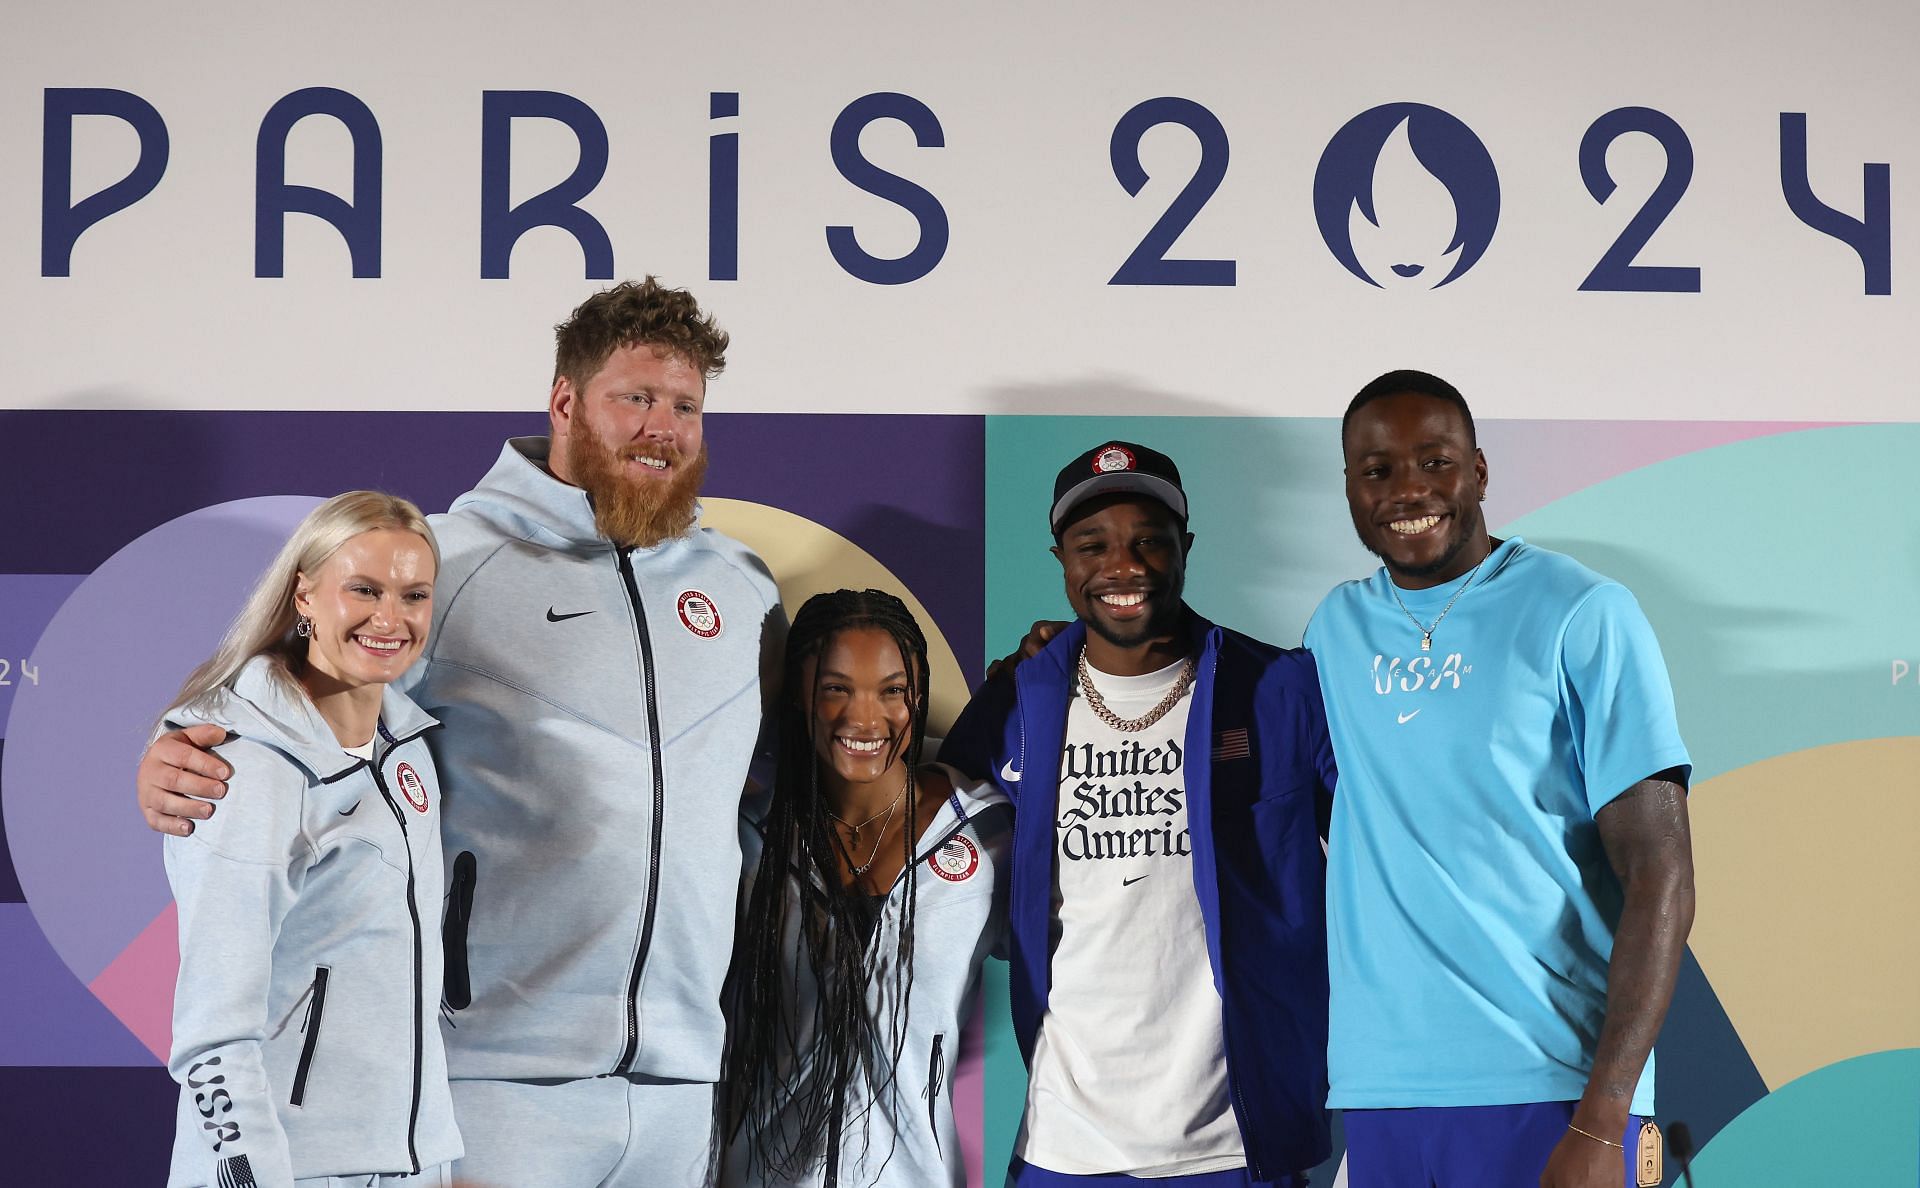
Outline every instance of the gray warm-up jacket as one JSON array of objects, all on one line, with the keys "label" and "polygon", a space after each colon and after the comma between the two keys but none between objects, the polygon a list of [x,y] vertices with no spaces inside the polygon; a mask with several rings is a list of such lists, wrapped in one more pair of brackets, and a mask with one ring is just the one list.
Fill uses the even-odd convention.
[{"label": "gray warm-up jacket", "polygon": [[460,1156],[436,1014],[441,994],[439,789],[424,737],[437,723],[392,687],[385,691],[371,764],[346,753],[307,696],[272,679],[268,660],[256,657],[206,710],[169,713],[173,725],[215,722],[230,732],[217,751],[233,768],[230,797],[189,836],[164,838],[165,865],[178,907],[181,963],[175,998],[169,1072],[182,1085],[169,1184],[288,1188],[296,1178],[414,1172]]},{"label": "gray warm-up jacket", "polygon": [[762,728],[762,657],[779,657],[783,635],[777,587],[759,560],[739,542],[701,528],[650,549],[619,549],[597,534],[587,494],[545,471],[546,438],[510,440],[479,485],[433,521],[442,552],[430,649],[408,678],[414,699],[446,725],[432,740],[446,796],[444,835],[449,871],[445,932],[448,1061],[454,1078],[581,1078],[617,1072],[708,1083],[719,1079],[724,1027],[720,998],[730,954],[740,868],[737,816]]},{"label": "gray warm-up jacket", "polygon": [[[945,768],[954,788],[922,829],[913,867],[916,897],[912,976],[903,1054],[890,1083],[849,1086],[851,1109],[873,1102],[866,1131],[840,1135],[837,1182],[845,1188],[965,1188],[967,1179],[954,1118],[952,1072],[957,1060],[961,1029],[971,1021],[978,996],[983,958],[1003,947],[1008,887],[1004,865],[1012,827],[1012,806],[999,789]],[[813,1188],[826,1182],[824,1163],[796,1181],[770,1176],[751,1159],[744,1128],[728,1150],[723,1188]],[[783,925],[797,1018],[810,1020],[817,990],[800,949],[801,918],[793,912]],[[896,953],[907,877],[904,870],[891,889],[868,945],[878,956]],[[893,999],[890,961],[877,962],[868,994],[884,1042],[900,1004]],[[764,803],[757,799],[743,816],[742,835],[751,870],[759,860]],[[809,1029],[796,1038],[802,1048],[812,1042]],[[885,1063],[891,1050],[875,1054]]]}]

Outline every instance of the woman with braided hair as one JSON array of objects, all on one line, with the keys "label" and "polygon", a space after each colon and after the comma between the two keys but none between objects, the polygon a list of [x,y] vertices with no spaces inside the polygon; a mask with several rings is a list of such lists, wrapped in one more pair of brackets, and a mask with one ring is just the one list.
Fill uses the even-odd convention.
[{"label": "woman with braided hair", "polygon": [[879,590],[842,590],[810,598],[795,617],[786,644],[778,765],[772,795],[746,812],[742,833],[750,876],[734,965],[723,1123],[728,1148],[722,1182],[736,1188],[923,1188],[967,1182],[952,1113],[951,1071],[962,1023],[973,1015],[981,962],[1004,930],[1005,887],[998,874],[1010,834],[1012,809],[998,791],[938,764],[923,765],[929,669],[925,636],[901,600]]}]

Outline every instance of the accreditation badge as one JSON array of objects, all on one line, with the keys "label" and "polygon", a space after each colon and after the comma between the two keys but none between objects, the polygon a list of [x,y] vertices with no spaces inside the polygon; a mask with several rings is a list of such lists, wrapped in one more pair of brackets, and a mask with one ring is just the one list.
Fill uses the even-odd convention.
[{"label": "accreditation badge", "polygon": [[1658,1188],[1662,1181],[1664,1170],[1664,1145],[1662,1133],[1655,1123],[1649,1119],[1640,1129],[1637,1142],[1635,1166],[1637,1170],[1636,1181],[1637,1188]]}]

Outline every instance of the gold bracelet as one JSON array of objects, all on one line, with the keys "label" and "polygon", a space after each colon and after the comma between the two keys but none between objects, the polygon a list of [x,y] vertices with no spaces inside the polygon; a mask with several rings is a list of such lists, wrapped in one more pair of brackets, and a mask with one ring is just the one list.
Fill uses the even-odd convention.
[{"label": "gold bracelet", "polygon": [[1619,1150],[1624,1150],[1623,1144],[1612,1141],[1582,1129],[1569,1123],[1567,1129],[1575,1133]]}]

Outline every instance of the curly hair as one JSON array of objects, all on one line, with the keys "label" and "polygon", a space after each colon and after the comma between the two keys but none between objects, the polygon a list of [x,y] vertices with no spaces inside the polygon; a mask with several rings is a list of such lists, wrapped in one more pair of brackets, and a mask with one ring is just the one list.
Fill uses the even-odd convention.
[{"label": "curly hair", "polygon": [[626,281],[590,297],[573,310],[567,320],[555,327],[556,349],[554,379],[567,378],[576,390],[582,390],[618,348],[647,345],[682,356],[710,381],[723,373],[730,337],[686,290],[667,288],[650,275],[638,282]]}]

